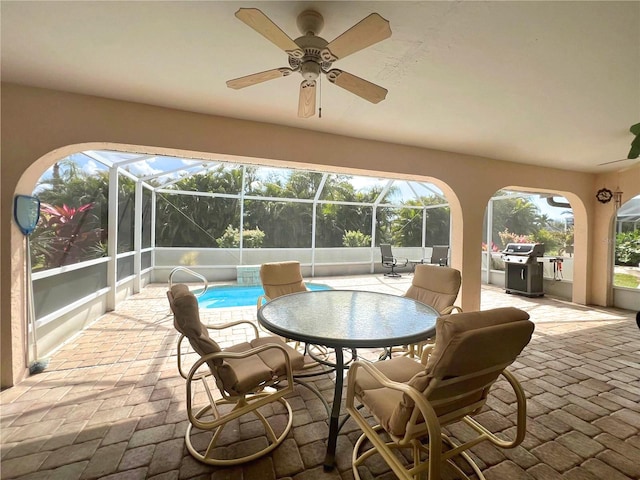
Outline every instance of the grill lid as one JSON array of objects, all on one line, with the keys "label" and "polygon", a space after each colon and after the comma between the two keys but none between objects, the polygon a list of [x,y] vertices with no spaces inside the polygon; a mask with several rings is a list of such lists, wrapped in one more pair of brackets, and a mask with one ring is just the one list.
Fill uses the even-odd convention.
[{"label": "grill lid", "polygon": [[544,244],[540,243],[509,243],[502,252],[504,256],[505,255],[512,255],[534,257],[540,257],[544,255]]}]

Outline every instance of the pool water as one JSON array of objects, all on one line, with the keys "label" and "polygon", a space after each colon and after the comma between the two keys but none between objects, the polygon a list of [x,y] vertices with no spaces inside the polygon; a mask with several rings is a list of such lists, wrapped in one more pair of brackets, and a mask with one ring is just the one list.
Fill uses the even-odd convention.
[{"label": "pool water", "polygon": [[[257,301],[260,295],[265,294],[262,286],[223,285],[222,285],[218,286],[209,287],[206,293],[198,298],[199,308],[217,308],[236,307],[257,305]],[[331,290],[329,286],[322,284],[306,283],[308,290]]]}]

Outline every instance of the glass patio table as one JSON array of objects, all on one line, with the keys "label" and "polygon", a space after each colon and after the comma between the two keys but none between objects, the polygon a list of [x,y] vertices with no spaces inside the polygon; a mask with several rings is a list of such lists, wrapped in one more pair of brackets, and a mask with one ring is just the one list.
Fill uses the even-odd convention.
[{"label": "glass patio table", "polygon": [[343,385],[344,365],[343,348],[381,348],[418,343],[434,335],[436,319],[439,315],[435,309],[410,298],[381,293],[349,290],[326,290],[301,292],[279,297],[262,306],[258,311],[258,321],[266,329],[281,336],[309,344],[323,345],[334,349],[336,378],[334,396],[329,423],[329,433],[324,467],[327,471],[334,467]]}]

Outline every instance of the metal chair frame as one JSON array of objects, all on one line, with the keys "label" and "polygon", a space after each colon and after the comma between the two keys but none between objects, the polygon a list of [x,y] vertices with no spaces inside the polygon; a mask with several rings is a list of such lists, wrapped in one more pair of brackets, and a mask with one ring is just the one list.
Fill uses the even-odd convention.
[{"label": "metal chair frame", "polygon": [[382,259],[381,262],[384,268],[390,268],[390,272],[384,273],[384,276],[398,278],[402,275],[395,271],[395,267],[405,267],[409,262],[408,258],[398,258],[393,255],[391,245],[389,244],[380,244],[381,255]]},{"label": "metal chair frame", "polygon": [[[443,462],[447,462],[462,478],[471,479],[452,459],[458,455],[469,465],[479,480],[486,480],[479,467],[465,451],[486,440],[501,448],[512,448],[518,446],[524,439],[526,432],[526,399],[524,391],[515,376],[506,369],[507,365],[498,365],[469,375],[447,379],[441,378],[434,379],[423,392],[403,383],[391,381],[371,363],[360,361],[353,364],[349,373],[346,407],[349,414],[357,423],[363,432],[355,444],[352,457],[354,478],[360,480],[358,467],[374,454],[379,453],[399,479],[414,480],[422,478],[439,479]],[[516,397],[517,411],[515,436],[510,441],[500,438],[469,416],[483,406],[484,400],[471,403],[458,410],[439,416],[435,413],[435,407],[456,398],[453,397],[430,399],[431,395],[439,390],[498,371],[512,387]],[[355,405],[355,381],[356,371],[361,368],[365,370],[383,386],[402,392],[410,397],[415,404],[403,436],[397,436],[387,433],[392,441],[387,441],[380,436],[379,432],[385,430],[379,425],[372,426],[361,412],[361,405]],[[477,432],[478,436],[464,443],[458,443],[442,432],[442,427],[461,420]],[[409,448],[413,463],[408,466],[393,451]],[[459,398],[491,387],[495,380],[486,384],[482,384],[471,390],[458,394]],[[370,441],[373,447],[361,453],[365,440]],[[423,356],[423,364],[432,348],[431,346]],[[449,446],[448,450],[443,449],[443,443]]]},{"label": "metal chair frame", "polygon": [[[242,352],[228,352],[224,351],[201,356],[186,373],[183,358],[186,353],[183,344],[186,335],[181,334],[178,341],[177,361],[179,373],[186,381],[186,400],[189,423],[185,435],[185,441],[188,451],[198,460],[209,465],[226,466],[242,464],[256,459],[270,452],[282,443],[291,429],[293,420],[293,413],[290,405],[284,397],[293,391],[293,376],[290,362],[285,348],[276,344],[267,344]],[[280,349],[286,358],[285,366],[286,374],[271,381],[261,383],[250,393],[238,395],[227,393],[216,369],[210,367],[214,360],[237,359],[249,357],[269,349]],[[229,422],[248,414],[254,414],[264,427],[268,443],[265,448],[251,454],[236,458],[228,459],[214,457],[221,433]],[[278,436],[265,417],[258,409],[263,406],[277,401],[286,409],[288,419],[284,429]],[[192,437],[196,434],[195,429],[213,432],[212,436],[204,451],[193,444]],[[194,403],[195,390],[194,383],[203,385],[209,404],[195,410]],[[221,330],[245,324],[251,327],[258,339],[258,329],[251,321],[236,321],[221,325],[206,325],[209,330]],[[210,384],[212,379],[222,398],[218,398]],[[223,413],[220,408],[225,405],[233,405],[229,412]],[[205,415],[211,413],[213,420],[201,420]]]}]

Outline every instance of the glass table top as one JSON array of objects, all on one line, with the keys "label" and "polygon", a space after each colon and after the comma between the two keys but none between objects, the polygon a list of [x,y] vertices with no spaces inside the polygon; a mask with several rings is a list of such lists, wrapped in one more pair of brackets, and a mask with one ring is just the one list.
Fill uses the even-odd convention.
[{"label": "glass table top", "polygon": [[262,306],[258,312],[258,320],[269,331],[295,340],[335,347],[380,347],[415,343],[435,335],[435,323],[439,313],[431,307],[409,298],[382,293],[346,290],[330,290],[328,291],[309,291],[279,297]]}]

